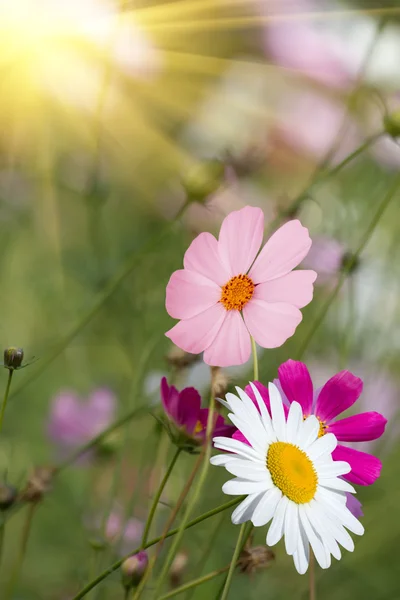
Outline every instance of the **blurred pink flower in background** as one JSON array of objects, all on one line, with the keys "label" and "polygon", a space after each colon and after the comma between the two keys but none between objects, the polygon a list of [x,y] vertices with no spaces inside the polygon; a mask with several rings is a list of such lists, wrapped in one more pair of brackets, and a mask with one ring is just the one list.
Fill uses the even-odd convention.
[{"label": "blurred pink flower in background", "polygon": [[312,269],[316,271],[318,275],[317,280],[317,285],[336,284],[345,260],[348,253],[346,246],[334,238],[323,236],[313,238],[313,244],[308,255],[304,258],[303,267]]},{"label": "blurred pink flower in background", "polygon": [[144,529],[144,525],[142,521],[136,518],[132,517],[128,519],[124,519],[120,510],[115,509],[110,515],[107,521],[105,533],[108,540],[112,543],[118,543],[121,554],[125,554],[139,545]]},{"label": "blurred pink flower in background", "polygon": [[85,443],[109,426],[115,417],[117,401],[113,392],[106,388],[98,388],[92,392],[87,400],[82,400],[73,392],[67,391],[59,393],[52,401],[48,426],[48,435],[61,449],[70,449]]}]

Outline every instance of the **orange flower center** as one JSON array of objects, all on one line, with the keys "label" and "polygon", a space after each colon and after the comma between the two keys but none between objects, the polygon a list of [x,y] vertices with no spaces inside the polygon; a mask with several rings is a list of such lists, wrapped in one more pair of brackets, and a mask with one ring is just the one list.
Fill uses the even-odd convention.
[{"label": "orange flower center", "polygon": [[220,301],[227,310],[242,310],[245,305],[252,297],[254,292],[255,286],[252,280],[246,275],[238,275],[233,277],[222,287],[222,291]]}]

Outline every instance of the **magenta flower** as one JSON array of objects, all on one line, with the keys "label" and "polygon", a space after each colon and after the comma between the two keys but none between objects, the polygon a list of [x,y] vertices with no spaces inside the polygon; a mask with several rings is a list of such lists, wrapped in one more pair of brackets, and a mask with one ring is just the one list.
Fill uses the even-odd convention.
[{"label": "magenta flower", "polygon": [[[161,397],[164,409],[170,423],[173,427],[172,434],[177,443],[187,446],[200,445],[205,441],[206,430],[208,418],[209,410],[201,407],[201,396],[195,388],[185,388],[180,392],[173,386],[169,386],[166,378],[164,377],[161,382]],[[217,416],[213,435],[231,437],[236,428],[226,424],[222,416]]]},{"label": "magenta flower", "polygon": [[210,365],[223,367],[243,364],[248,360],[251,352],[250,334],[261,347],[270,348],[281,346],[295,331],[302,318],[300,310],[312,300],[313,286],[317,274],[313,271],[292,271],[306,256],[311,246],[308,230],[297,220],[290,221],[275,232],[259,253],[264,233],[264,215],[260,208],[247,206],[230,214],[223,220],[218,241],[211,233],[202,233],[194,239],[184,256],[184,269],[173,273],[166,289],[166,308],[171,317],[182,320],[165,334],[178,346],[188,352],[196,354],[204,351],[204,361]]},{"label": "magenta flower", "polygon": [[[383,434],[387,421],[381,414],[374,411],[361,413],[337,421],[336,417],[355,403],[361,394],[363,386],[363,381],[348,371],[342,371],[327,381],[323,387],[314,392],[312,381],[306,365],[300,362],[289,360],[279,367],[278,372],[279,380],[274,381],[282,393],[282,397],[288,406],[294,399],[301,405],[304,417],[314,414],[320,421],[320,437],[328,433],[333,433],[340,442],[359,442],[377,439]],[[361,485],[370,485],[379,477],[382,465],[378,458],[370,454],[339,444],[331,455],[335,461],[344,461],[350,464],[351,470],[344,478],[353,483]],[[268,389],[259,382],[254,382],[263,398],[268,409],[269,405]],[[245,390],[257,405],[250,385]],[[241,432],[235,432],[234,438],[244,441]]]},{"label": "magenta flower", "polygon": [[66,449],[75,447],[85,443],[109,426],[114,419],[116,406],[116,398],[110,390],[103,388],[99,388],[92,393],[87,400],[83,401],[73,392],[63,392],[56,396],[52,402],[48,431],[49,437],[58,445]]}]

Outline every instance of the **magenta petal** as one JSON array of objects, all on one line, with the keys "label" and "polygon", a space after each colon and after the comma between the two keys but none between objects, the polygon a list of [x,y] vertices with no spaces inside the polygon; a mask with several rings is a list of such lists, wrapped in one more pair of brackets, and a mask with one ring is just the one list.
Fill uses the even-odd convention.
[{"label": "magenta petal", "polygon": [[322,387],[316,402],[315,413],[320,420],[328,423],[338,415],[352,406],[360,396],[363,386],[362,380],[348,371],[341,371],[328,380],[326,384]]},{"label": "magenta petal", "polygon": [[313,384],[308,369],[304,363],[289,359],[278,368],[279,380],[283,390],[290,403],[294,401],[298,402],[301,406],[305,416],[309,416],[312,412],[313,396]]},{"label": "magenta petal", "polygon": [[192,271],[184,270],[178,270],[173,273],[166,288],[166,308],[169,315],[174,318],[179,319],[188,319],[199,314],[214,305],[218,303],[221,295],[221,288],[214,282],[200,274]]},{"label": "magenta petal", "polygon": [[182,320],[171,329],[165,335],[171,339],[176,345],[187,352],[198,354],[204,351],[214,340],[226,316],[227,312],[220,303],[218,303],[205,311],[189,319]]},{"label": "magenta petal", "polygon": [[183,389],[179,394],[179,397],[177,413],[177,423],[184,426],[187,433],[192,434],[199,417],[201,402],[201,398],[199,392],[193,387]]},{"label": "magenta petal", "polygon": [[[231,425],[227,424],[222,416],[218,415],[216,419],[213,434],[213,436],[217,436],[232,437],[236,430],[236,428]],[[198,421],[202,424],[203,428],[196,437],[205,437],[206,431],[209,412],[209,409],[201,409],[199,413]]]},{"label": "magenta petal", "polygon": [[223,263],[229,271],[231,276],[247,273],[255,258],[262,242],[264,230],[264,215],[262,209],[255,207],[247,206],[242,209],[237,211],[232,211],[224,220],[221,227],[219,236],[218,247],[219,254]]},{"label": "magenta petal", "polygon": [[[271,417],[271,412],[269,394],[268,388],[258,381],[254,381],[253,384],[259,392]],[[245,388],[246,393],[255,405],[258,411],[259,410],[257,401],[251,385],[249,383]]]},{"label": "magenta petal", "polygon": [[343,476],[343,478],[354,484],[361,485],[372,485],[380,475],[382,464],[380,460],[376,457],[367,453],[355,450],[355,449],[339,445],[338,445],[331,455],[334,461],[344,461],[350,464],[351,468],[351,472]]},{"label": "magenta petal", "polygon": [[379,413],[375,412],[365,412],[334,422],[329,425],[329,432],[334,434],[339,441],[353,441],[357,442],[374,440],[379,438],[384,432],[387,421],[388,420]]},{"label": "magenta petal", "polygon": [[244,435],[238,430],[232,435],[232,438],[242,442],[248,445],[252,445],[250,443]]},{"label": "magenta petal", "polygon": [[160,390],[161,394],[161,398],[164,409],[167,415],[173,420],[177,423],[178,417],[178,413],[179,393],[177,389],[173,386],[169,386],[166,378],[164,376],[161,381]]},{"label": "magenta petal", "polygon": [[251,347],[250,336],[239,311],[232,310],[226,312],[226,317],[215,338],[204,353],[204,362],[210,366],[226,367],[240,365],[247,362],[251,353]]},{"label": "magenta petal", "polygon": [[346,492],[346,506],[355,517],[358,518],[364,516],[364,514],[362,510],[362,505],[358,499],[351,493]]}]

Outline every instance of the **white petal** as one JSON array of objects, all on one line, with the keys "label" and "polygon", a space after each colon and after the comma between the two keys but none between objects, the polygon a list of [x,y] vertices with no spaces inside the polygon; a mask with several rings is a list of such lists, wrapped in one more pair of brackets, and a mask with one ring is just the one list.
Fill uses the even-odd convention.
[{"label": "white petal", "polygon": [[338,519],[341,524],[354,533],[358,535],[363,535],[364,531],[364,527],[354,516],[345,505],[335,499],[331,492],[321,487],[318,489],[315,497],[322,498],[327,510]]},{"label": "white petal", "polygon": [[303,415],[301,407],[299,403],[295,401],[293,401],[290,406],[287,422],[286,428],[287,432],[287,439],[290,443],[297,444],[298,438],[299,430],[302,425],[303,421]]},{"label": "white petal", "polygon": [[346,462],[342,461],[335,461],[331,460],[329,461],[321,462],[321,464],[314,464],[316,469],[319,480],[326,479],[342,475],[349,473],[351,469],[350,465]]},{"label": "white petal", "polygon": [[286,509],[289,502],[288,498],[283,495],[277,506],[274,517],[269,529],[266,540],[268,546],[272,546],[279,542],[283,535],[284,531],[284,521]]},{"label": "white petal", "polygon": [[289,500],[286,511],[285,517],[284,528],[285,547],[288,555],[292,555],[296,550],[298,541],[299,531],[299,522],[298,505],[295,503]]},{"label": "white petal", "polygon": [[234,459],[226,463],[226,468],[229,473],[236,476],[247,480],[254,481],[262,481],[269,482],[271,488],[273,484],[270,474],[265,465],[260,464],[249,461],[237,459]]},{"label": "white petal", "polygon": [[257,409],[255,405],[246,392],[236,385],[235,388],[250,418],[256,420],[260,420],[260,414]]},{"label": "white petal", "polygon": [[351,537],[341,524],[337,522],[337,519],[331,517],[331,513],[325,511],[325,506],[318,500],[314,500],[322,517],[325,526],[332,534],[339,544],[343,546],[347,550],[351,552],[354,550],[354,543]]},{"label": "white petal", "polygon": [[[255,420],[251,416],[251,414],[247,411],[245,406],[242,400],[233,393],[229,393],[225,395],[228,402],[229,402],[230,410],[244,421],[249,424],[253,424],[251,423]],[[260,415],[256,415],[256,419],[261,419]]]},{"label": "white petal", "polygon": [[254,449],[261,454],[266,455],[266,451],[268,446],[268,442],[267,435],[263,427],[262,428],[261,433],[257,428],[254,423],[251,425],[240,418],[235,414],[229,413],[228,417],[231,421],[236,427],[246,438]]},{"label": "white petal", "polygon": [[301,523],[300,521],[299,526],[299,533],[297,549],[293,555],[293,558],[296,570],[301,574],[303,574],[307,571],[309,563],[309,555],[310,551],[309,542]]},{"label": "white petal", "polygon": [[233,524],[241,524],[251,519],[251,517],[260,499],[263,495],[263,493],[254,493],[247,496],[235,509],[232,514],[231,519]]},{"label": "white petal", "polygon": [[331,554],[339,561],[341,557],[341,552],[334,535],[328,525],[327,520],[319,509],[318,503],[314,500],[309,503],[304,505],[306,513],[310,523],[314,530],[321,538],[323,543]]},{"label": "white petal", "polygon": [[337,445],[337,441],[336,437],[332,434],[326,434],[318,439],[307,448],[307,453],[311,460],[313,461],[320,457],[326,453],[331,454]]},{"label": "white petal", "polygon": [[250,384],[255,395],[258,406],[260,411],[261,417],[263,424],[271,443],[276,441],[276,436],[272,426],[272,422],[267,408],[257,387],[252,383]]},{"label": "white petal", "polygon": [[355,489],[349,483],[344,480],[336,477],[319,480],[319,484],[326,488],[338,490],[352,493],[356,493]]},{"label": "white petal", "polygon": [[304,450],[308,448],[308,446],[314,442],[318,439],[319,427],[319,421],[315,416],[311,415],[304,420],[299,429],[298,440],[298,444],[300,448]]},{"label": "white petal", "polygon": [[226,408],[231,411],[229,403],[227,401],[220,398],[216,398],[216,400]]},{"label": "white petal", "polygon": [[300,520],[311,546],[318,564],[324,569],[328,568],[330,562],[327,557],[324,547],[320,538],[315,532],[310,523],[308,519],[304,505],[299,505],[299,512]]},{"label": "white petal", "polygon": [[227,482],[222,486],[222,490],[225,494],[230,495],[239,495],[256,493],[265,491],[269,488],[268,481],[250,481],[244,480],[240,478],[236,478]]},{"label": "white petal", "polygon": [[277,437],[279,441],[286,441],[286,425],[282,399],[278,389],[273,383],[269,383],[268,389],[269,393],[270,402],[272,418],[272,424]]},{"label": "white petal", "polygon": [[253,525],[257,527],[266,525],[273,517],[277,506],[279,502],[282,497],[282,492],[278,488],[274,487],[264,494],[256,508],[253,513],[252,520]]},{"label": "white petal", "polygon": [[231,438],[218,436],[212,439],[215,447],[241,456],[249,460],[257,462],[265,462],[265,456],[262,456],[258,453],[250,446],[238,440]]},{"label": "white petal", "polygon": [[[212,457],[211,456],[210,462],[212,465],[217,466],[226,466],[227,463],[233,460],[233,456],[229,454],[219,454],[221,455],[216,455]],[[250,464],[253,464],[252,460]]]}]

